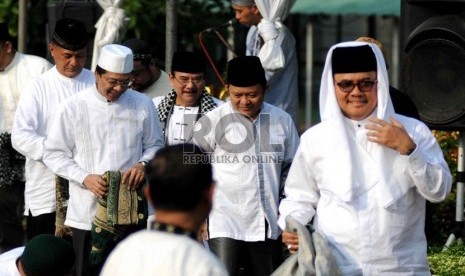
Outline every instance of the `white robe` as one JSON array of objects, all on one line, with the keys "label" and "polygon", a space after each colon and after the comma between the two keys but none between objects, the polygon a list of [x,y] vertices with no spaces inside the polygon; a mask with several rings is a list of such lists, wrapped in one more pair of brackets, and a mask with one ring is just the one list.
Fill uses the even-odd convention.
[{"label": "white robe", "polygon": [[[229,101],[208,113],[198,121],[200,125],[205,126],[208,120],[211,124],[211,129],[206,133],[197,130],[194,135],[194,142],[206,149],[212,149],[212,163],[216,186],[213,203],[213,208],[208,221],[209,238],[224,237],[250,242],[263,241],[267,238],[276,240],[280,233],[277,223],[280,185],[282,185],[281,177],[285,175],[293,158],[299,142],[298,134],[291,117],[285,112],[274,106],[264,103],[260,112],[260,116],[253,122],[249,121],[242,115],[235,112]],[[224,120],[230,116],[239,116],[236,118],[244,118],[252,128],[256,128],[258,136],[246,132],[246,128],[236,120],[232,124]],[[269,223],[268,232],[265,232],[265,220]],[[226,148],[226,143],[231,143],[232,150]],[[230,152],[236,150],[240,151],[237,155]],[[271,143],[273,149],[266,151]],[[250,143],[244,148],[243,142]]]},{"label": "white robe", "polygon": [[443,200],[450,190],[452,180],[451,175],[440,148],[427,126],[417,120],[394,113],[388,90],[388,80],[385,64],[380,51],[375,45],[369,44],[377,58],[377,106],[371,115],[386,120],[393,116],[400,122],[416,145],[416,149],[407,157],[394,150],[367,140],[365,125],[370,122],[366,119],[359,121],[352,121],[343,116],[336,99],[331,66],[331,54],[334,47],[349,47],[366,45],[366,43],[352,42],[333,46],[327,58],[320,93],[320,110],[322,122],[306,131],[301,137],[301,142],[288,175],[285,187],[285,198],[281,201],[279,225],[284,230],[286,216],[290,215],[304,225],[312,220],[314,226],[326,239],[343,275],[429,275],[426,253],[426,240],[424,232],[425,198],[435,203]]},{"label": "white robe", "polygon": [[26,179],[25,194],[25,216],[30,210],[33,216],[54,212],[55,210],[55,175],[45,165],[42,160],[44,149],[44,141],[46,136],[49,132],[51,121],[56,117],[56,113],[60,103],[64,102],[68,97],[77,93],[91,86],[95,86],[95,78],[93,73],[87,69],[83,69],[79,75],[73,78],[69,78],[62,75],[57,71],[56,67],[52,67],[50,70],[41,75],[27,86],[22,92],[15,116],[12,133],[12,145],[17,151],[26,156],[25,175]]},{"label": "white robe", "polygon": [[225,276],[228,274],[223,265],[216,257],[204,248],[197,242],[186,236],[156,231],[140,231],[130,236],[124,240],[112,251],[105,264],[100,275],[103,276],[125,276],[129,275],[148,276],[156,275],[159,276]]},{"label": "white robe", "polygon": [[12,61],[4,70],[0,72],[0,132],[6,132],[11,133],[15,112],[22,91],[27,84],[34,79],[51,68],[52,64],[45,59],[37,56],[23,54],[18,52],[16,52]]},{"label": "white robe", "polygon": [[162,147],[163,141],[159,122],[151,100],[138,92],[129,89],[121,95],[116,102],[107,102],[94,86],[70,98],[62,107],[49,132],[45,145],[44,163],[56,174],[70,180],[70,194],[65,225],[84,230],[91,230],[91,223],[95,215],[96,209],[97,197],[82,184],[86,176],[90,174],[102,174],[106,171],[125,171],[141,161],[150,161],[158,149]]}]

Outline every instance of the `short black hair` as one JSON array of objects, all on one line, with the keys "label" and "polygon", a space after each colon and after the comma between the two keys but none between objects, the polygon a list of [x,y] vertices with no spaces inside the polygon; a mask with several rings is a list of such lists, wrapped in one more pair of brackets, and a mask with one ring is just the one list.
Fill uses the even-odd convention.
[{"label": "short black hair", "polygon": [[98,65],[96,65],[96,69],[94,70],[98,73],[97,74],[101,76],[102,75],[106,73],[107,71],[107,70],[103,68]]},{"label": "short black hair", "polygon": [[180,144],[165,147],[159,150],[147,167],[146,174],[150,190],[150,196],[155,209],[175,211],[190,211],[196,208],[205,196],[205,194],[213,184],[212,169],[207,154],[202,152],[200,148],[191,144]]}]

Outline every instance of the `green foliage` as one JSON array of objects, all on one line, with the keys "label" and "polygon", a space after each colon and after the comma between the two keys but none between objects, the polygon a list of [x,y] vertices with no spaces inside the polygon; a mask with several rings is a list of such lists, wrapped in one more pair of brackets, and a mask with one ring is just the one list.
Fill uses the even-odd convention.
[{"label": "green foliage", "polygon": [[456,276],[465,275],[465,246],[462,244],[457,244],[452,246],[442,253],[441,248],[433,248],[429,250],[428,259],[429,264],[432,275],[445,276]]}]

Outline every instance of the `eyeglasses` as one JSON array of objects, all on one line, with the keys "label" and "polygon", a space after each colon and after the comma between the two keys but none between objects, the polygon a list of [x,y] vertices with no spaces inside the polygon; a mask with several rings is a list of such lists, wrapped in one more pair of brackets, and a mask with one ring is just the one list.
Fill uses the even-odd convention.
[{"label": "eyeglasses", "polygon": [[109,84],[113,87],[115,87],[119,85],[126,88],[130,86],[133,82],[129,80],[123,81],[121,81],[113,79],[109,79],[105,77],[104,77]]},{"label": "eyeglasses", "polygon": [[377,80],[372,81],[370,80],[363,80],[356,83],[355,83],[351,81],[344,81],[337,83],[336,83],[339,87],[342,92],[348,93],[352,92],[356,85],[358,87],[359,91],[364,92],[370,92],[373,88],[373,87],[377,82]]},{"label": "eyeglasses", "polygon": [[181,85],[185,86],[189,84],[189,82],[192,82],[193,85],[198,86],[202,85],[203,84],[205,80],[201,77],[191,78],[184,77],[176,78],[177,77],[173,75],[173,78],[177,80]]}]

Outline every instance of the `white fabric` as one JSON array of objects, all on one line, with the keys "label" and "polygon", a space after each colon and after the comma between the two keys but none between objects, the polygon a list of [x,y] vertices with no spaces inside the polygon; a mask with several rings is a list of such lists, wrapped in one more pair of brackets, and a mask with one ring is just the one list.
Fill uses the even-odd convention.
[{"label": "white fabric", "polygon": [[152,99],[156,97],[163,96],[167,95],[173,88],[171,86],[169,81],[168,74],[164,71],[160,69],[160,76],[157,81],[142,91],[141,92],[145,95]]},{"label": "white fabric", "polygon": [[12,61],[4,70],[0,72],[0,132],[6,132],[11,133],[16,109],[21,93],[24,88],[29,82],[52,67],[52,64],[43,58],[31,55],[27,55],[17,52],[16,52]]},{"label": "white fabric", "polygon": [[91,223],[95,215],[97,198],[93,193],[86,189],[82,183],[88,174],[102,174],[106,171],[124,171],[141,161],[150,161],[156,152],[163,144],[160,126],[152,101],[138,92],[129,89],[121,95],[117,101],[109,102],[99,93],[94,86],[69,99],[58,112],[59,116],[55,119],[45,142],[44,162],[55,174],[70,180],[70,194],[65,225],[84,230],[91,230]]},{"label": "white fabric", "polygon": [[113,251],[108,258],[101,272],[100,276],[125,276],[129,275],[148,276],[183,276],[187,275],[192,276],[224,276],[228,275],[222,263],[212,254],[195,241],[186,236],[155,231],[140,231],[123,240]]},{"label": "white fabric", "polygon": [[96,31],[94,39],[93,54],[92,64],[91,68],[95,70],[100,53],[101,48],[106,45],[114,42],[118,40],[119,36],[118,30],[124,25],[125,19],[125,14],[124,9],[120,8],[124,0],[96,0],[102,8],[104,12],[95,25]]},{"label": "white fabric", "polygon": [[[186,107],[174,105],[172,114],[167,118],[169,119],[165,130],[165,134],[166,138],[165,140],[167,145],[173,145],[183,143],[191,142],[192,137],[193,135],[194,125],[196,122],[196,116],[199,112],[199,106],[193,107]],[[164,96],[153,98],[153,102],[156,108],[158,106],[164,97]],[[223,102],[213,97],[213,101],[217,104],[217,106],[221,105]]]},{"label": "white fabric", "polygon": [[[286,174],[299,142],[298,134],[290,116],[281,110],[271,105],[264,103],[261,110],[260,115],[270,114],[269,121],[260,116],[251,124],[258,130],[259,136],[247,135],[244,126],[237,123],[228,124],[223,120],[232,114],[243,117],[241,114],[235,113],[231,103],[227,102],[207,114],[198,121],[202,126],[206,125],[203,121],[210,120],[212,129],[204,137],[197,137],[203,132],[195,132],[193,141],[205,149],[213,149],[212,160],[214,176],[217,185],[215,191],[212,211],[209,217],[208,229],[210,238],[225,237],[249,242],[262,241],[266,238],[277,239],[280,233],[277,223],[279,194],[282,176]],[[281,146],[281,149],[265,152],[254,144],[247,150],[236,155],[227,151],[223,143],[226,140],[216,141],[216,138],[225,138],[232,144],[240,144],[244,141],[263,142]],[[265,230],[265,218],[269,225],[267,234]],[[262,162],[257,161],[257,157],[262,158]],[[221,129],[227,125],[226,131]],[[203,143],[203,139],[208,144]],[[277,161],[280,157],[281,161]]]},{"label": "white fabric", "polygon": [[12,131],[12,145],[17,151],[26,156],[25,175],[26,179],[25,194],[25,216],[30,211],[35,216],[55,211],[55,176],[45,165],[42,160],[43,156],[44,148],[43,144],[46,136],[49,132],[51,122],[55,116],[60,103],[64,102],[68,97],[81,91],[88,87],[95,85],[95,78],[93,73],[87,69],[83,69],[79,75],[73,78],[69,78],[62,75],[57,71],[56,67],[52,67],[50,70],[41,75],[27,86],[23,91],[18,104]]},{"label": "white fabric", "polygon": [[21,276],[18,269],[16,265],[16,260],[21,256],[24,251],[25,247],[23,246],[24,247],[19,247],[6,252],[0,255],[0,275],[5,276]]},{"label": "white fabric", "polygon": [[[378,62],[378,106],[372,115],[384,119],[394,116],[404,127],[417,146],[414,152],[409,156],[403,156],[397,152],[368,141],[364,127],[368,120],[355,121],[345,118],[341,113],[335,97],[333,76],[330,68],[332,48],[328,57],[322,79],[322,86],[320,92],[320,107],[322,122],[306,131],[301,137],[301,142],[288,176],[285,188],[285,197],[279,207],[280,215],[279,224],[281,228],[285,227],[284,218],[289,214],[303,224],[313,221],[315,229],[325,236],[338,263],[343,275],[430,275],[426,257],[426,241],[424,233],[425,199],[434,202],[438,202],[444,199],[450,190],[452,178],[439,146],[428,128],[422,123],[414,119],[394,114],[388,90],[388,80],[382,55],[376,46],[370,45],[375,52]],[[337,46],[349,46],[364,45],[359,43],[344,43]]]},{"label": "white fabric", "polygon": [[133,68],[133,54],[131,49],[125,46],[121,45],[114,44],[110,44],[102,47],[99,57],[98,61],[98,65],[102,68],[108,71],[113,73],[117,73],[126,74],[132,72]]},{"label": "white fabric", "polygon": [[[266,102],[282,109],[290,114],[297,127],[298,123],[299,102],[298,95],[298,65],[295,44],[295,40],[292,34],[286,26],[282,25],[280,31],[282,35],[282,39],[281,48],[284,55],[285,64],[281,70],[273,71],[265,69],[266,78],[269,86],[265,93],[265,102]],[[246,43],[246,55],[258,56],[260,49],[260,40],[258,30],[256,26],[252,26],[248,31]]]},{"label": "white fabric", "polygon": [[284,21],[296,0],[254,0],[262,17],[261,22],[257,25],[258,30],[264,41],[264,44],[258,55],[265,69],[271,71],[279,70],[285,66],[285,57],[281,46],[284,35],[282,29],[283,26],[281,22]]}]

